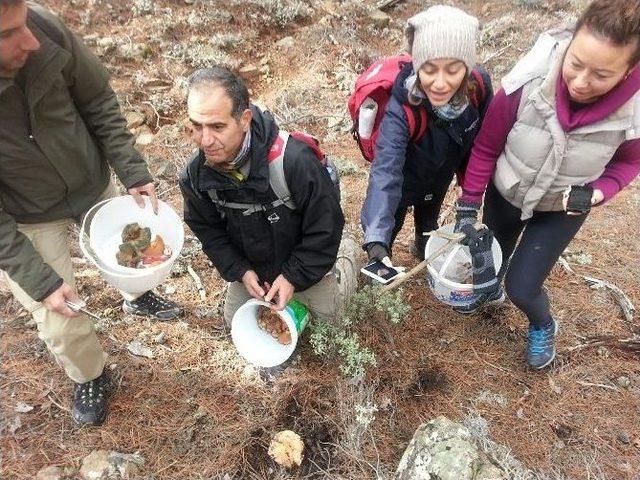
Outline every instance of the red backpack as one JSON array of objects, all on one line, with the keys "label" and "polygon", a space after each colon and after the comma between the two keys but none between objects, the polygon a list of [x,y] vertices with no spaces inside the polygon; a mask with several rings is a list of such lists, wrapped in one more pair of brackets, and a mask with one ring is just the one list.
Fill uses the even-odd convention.
[{"label": "red backpack", "polygon": [[[379,128],[397,76],[406,65],[411,63],[411,56],[407,54],[381,59],[375,62],[356,79],[355,88],[348,101],[348,110],[353,121],[352,134],[358,145],[365,160],[372,162],[375,155],[375,147],[379,132]],[[410,141],[415,143],[423,137],[427,129],[428,119],[426,109],[410,105],[402,104],[408,122]],[[360,117],[360,111],[363,104],[370,97],[377,105],[377,109],[370,138],[361,138],[358,132],[358,121]],[[481,75],[475,69],[471,72],[479,87],[471,100],[472,104],[477,108],[486,96],[486,89]]]}]

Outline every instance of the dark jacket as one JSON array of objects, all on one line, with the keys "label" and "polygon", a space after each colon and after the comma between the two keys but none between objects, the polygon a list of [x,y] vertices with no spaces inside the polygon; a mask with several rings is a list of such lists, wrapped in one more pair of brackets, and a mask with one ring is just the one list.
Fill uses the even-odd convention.
[{"label": "dark jacket", "polygon": [[41,44],[40,50],[31,54],[18,76],[18,81],[0,77],[0,267],[33,298],[38,300],[60,281],[60,277],[45,263],[29,241],[17,229],[16,223],[40,223],[79,216],[91,207],[108,184],[111,166],[126,187],[152,181],[144,160],[134,148],[132,136],[127,129],[115,94],[109,85],[107,72],[96,56],[50,12],[29,4],[28,26]]},{"label": "dark jacket", "polygon": [[397,77],[381,124],[377,141],[375,158],[372,164],[367,194],[361,214],[361,221],[365,236],[365,243],[377,242],[389,246],[395,222],[394,216],[399,206],[409,206],[421,202],[445,178],[451,178],[455,172],[466,167],[472,145],[493,95],[490,77],[484,69],[475,67],[483,78],[487,94],[478,109],[470,102],[466,110],[455,120],[448,122],[437,118],[426,98],[419,108],[427,108],[428,127],[425,135],[416,144],[410,141],[407,119],[402,104],[408,104],[405,80],[414,73],[409,63]]},{"label": "dark jacket", "polygon": [[278,127],[270,114],[252,106],[253,118],[251,125],[250,174],[245,181],[239,182],[206,165],[203,152],[199,151],[190,159],[180,178],[180,185],[184,198],[184,220],[202,243],[203,249],[226,281],[240,281],[245,272],[253,268],[261,282],[273,282],[280,273],[300,292],[319,282],[335,263],[344,221],[338,198],[327,170],[320,164],[311,148],[303,142],[290,138],[285,151],[283,166],[286,180],[297,208],[293,211],[284,205],[244,216],[242,211],[216,207],[207,192],[214,189],[221,201],[267,205],[277,198],[270,187],[267,154],[278,133]]}]

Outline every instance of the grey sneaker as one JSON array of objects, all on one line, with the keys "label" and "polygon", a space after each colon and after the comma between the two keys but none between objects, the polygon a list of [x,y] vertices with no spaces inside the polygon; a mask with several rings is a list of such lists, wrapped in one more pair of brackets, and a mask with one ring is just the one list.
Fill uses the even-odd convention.
[{"label": "grey sneaker", "polygon": [[453,307],[455,312],[468,315],[478,312],[480,310],[490,306],[497,306],[503,304],[506,298],[506,296],[502,287],[492,293],[488,294],[480,294],[474,302],[468,305],[460,307]]},{"label": "grey sneaker", "polygon": [[552,363],[556,355],[555,338],[558,331],[558,324],[553,318],[551,322],[547,327],[537,327],[530,324],[528,332],[528,340],[526,354],[527,363],[534,369],[542,369]]},{"label": "grey sneaker", "polygon": [[158,296],[151,291],[147,291],[142,295],[134,300],[130,301],[125,300],[123,303],[123,310],[125,313],[149,317],[156,320],[165,321],[171,320],[179,316],[183,312],[178,304]]}]

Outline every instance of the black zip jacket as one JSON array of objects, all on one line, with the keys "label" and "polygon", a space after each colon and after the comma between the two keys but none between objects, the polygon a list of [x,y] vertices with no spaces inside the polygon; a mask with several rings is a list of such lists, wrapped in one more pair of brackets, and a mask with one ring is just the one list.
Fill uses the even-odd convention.
[{"label": "black zip jacket", "polygon": [[179,183],[184,199],[184,220],[203,245],[203,250],[226,281],[239,281],[250,268],[256,272],[261,282],[272,283],[280,273],[299,291],[305,290],[319,282],[335,263],[344,224],[344,219],[336,192],[326,169],[320,164],[311,148],[303,142],[290,137],[285,152],[283,165],[287,184],[297,208],[293,211],[284,205],[273,207],[246,216],[239,210],[217,207],[210,198],[208,191],[214,190],[221,201],[268,205],[277,198],[270,186],[267,154],[278,133],[278,126],[269,112],[261,112],[256,106],[251,106],[253,117],[251,125],[250,172],[246,180],[239,182],[205,165],[205,158],[202,151],[198,151],[189,161],[181,174]]}]

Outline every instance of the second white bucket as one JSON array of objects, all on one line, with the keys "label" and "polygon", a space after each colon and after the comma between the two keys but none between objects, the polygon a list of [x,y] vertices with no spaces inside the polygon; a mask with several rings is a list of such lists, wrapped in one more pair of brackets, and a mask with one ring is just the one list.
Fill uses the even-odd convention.
[{"label": "second white bucket", "polygon": [[[453,307],[462,307],[470,305],[475,301],[477,296],[473,291],[473,283],[460,278],[460,272],[471,272],[471,256],[468,247],[458,244],[450,250],[443,253],[427,266],[427,278],[429,286],[435,297],[442,302]],[[446,243],[446,239],[431,235],[425,247],[425,258],[427,258]],[[492,254],[496,273],[500,270],[502,263],[502,253],[500,245],[494,237],[492,245]],[[454,228],[454,224],[449,224],[440,228],[439,231],[451,234]]]},{"label": "second white bucket", "polygon": [[288,303],[284,310],[277,312],[289,329],[291,336],[291,343],[287,345],[281,344],[267,332],[260,328],[257,321],[261,308],[269,308],[269,303],[255,299],[250,299],[237,310],[232,320],[231,336],[238,353],[246,360],[254,365],[262,367],[272,367],[282,364],[293,354],[299,338],[309,319],[309,313],[306,307],[295,299]]}]

